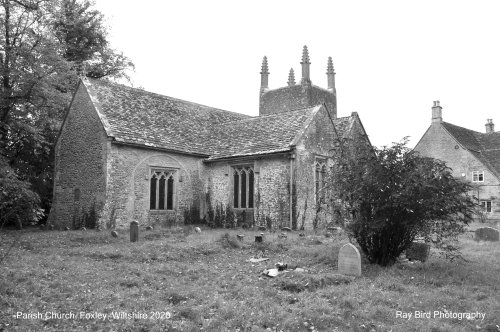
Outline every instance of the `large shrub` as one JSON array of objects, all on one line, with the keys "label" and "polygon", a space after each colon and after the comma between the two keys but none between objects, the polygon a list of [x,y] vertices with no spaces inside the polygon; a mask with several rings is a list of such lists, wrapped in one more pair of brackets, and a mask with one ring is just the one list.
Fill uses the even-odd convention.
[{"label": "large shrub", "polygon": [[341,214],[346,222],[346,227],[351,236],[355,238],[370,262],[385,266],[393,264],[399,255],[409,247],[417,235],[423,237],[427,242],[431,243],[449,258],[460,257],[456,244],[457,236],[465,231],[464,227],[472,218],[475,206],[473,198],[469,195],[470,185],[453,177],[451,171],[444,162],[435,159],[422,157],[415,152],[406,147],[406,139],[401,143],[395,143],[391,146],[373,150],[351,144],[344,144],[338,153],[330,177],[330,196],[337,212]]},{"label": "large shrub", "polygon": [[0,158],[0,228],[9,225],[13,225],[21,229],[23,225],[33,222],[36,222],[44,215],[39,205],[40,201],[39,196],[31,190],[31,183],[19,180],[14,171],[7,163],[5,158]]}]

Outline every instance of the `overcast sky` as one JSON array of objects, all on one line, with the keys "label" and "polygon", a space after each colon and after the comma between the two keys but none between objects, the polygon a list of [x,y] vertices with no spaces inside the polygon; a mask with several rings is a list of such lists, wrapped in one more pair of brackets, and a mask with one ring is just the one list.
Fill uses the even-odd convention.
[{"label": "overcast sky", "polygon": [[137,65],[132,77],[134,86],[165,95],[254,116],[258,115],[258,101],[262,58],[267,55],[269,64],[269,88],[277,88],[286,85],[290,68],[296,72],[296,82],[300,81],[302,47],[307,44],[311,61],[311,79],[313,84],[327,88],[326,69],[328,55],[332,57],[336,73],[338,116],[350,115],[353,111],[358,112],[372,143],[377,146],[388,145],[410,135],[410,146],[414,146],[430,124],[432,102],[441,100],[444,121],[482,132],[487,118],[492,118],[500,130],[500,31],[500,1],[451,1],[351,0],[307,1],[253,0],[249,1],[219,0],[96,0],[97,8],[105,14],[110,31],[111,44],[130,58]]}]

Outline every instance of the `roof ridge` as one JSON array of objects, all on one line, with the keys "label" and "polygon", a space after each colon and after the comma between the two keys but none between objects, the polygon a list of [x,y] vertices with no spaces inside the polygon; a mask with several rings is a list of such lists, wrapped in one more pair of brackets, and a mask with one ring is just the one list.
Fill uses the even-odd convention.
[{"label": "roof ridge", "polygon": [[93,82],[98,82],[97,85],[102,83],[112,85],[149,95],[161,97],[163,99],[167,99],[181,102],[192,105],[204,107],[209,108],[213,111],[217,111],[235,114],[244,116],[251,117],[251,116],[241,113],[222,109],[202,104],[186,100],[165,95],[159,93],[153,92],[147,90],[129,86],[119,83],[106,80],[102,80],[90,78],[83,79],[86,80],[93,84]]},{"label": "roof ridge", "polygon": [[483,134],[483,133],[467,128],[460,126],[447,122],[443,121],[442,123],[450,125],[461,129],[469,131],[475,133],[479,134]]},{"label": "roof ridge", "polygon": [[276,117],[274,116],[280,115],[285,113],[289,114],[292,113],[306,110],[315,108],[316,107],[321,106],[321,103],[317,105],[303,108],[283,111],[272,113],[264,115],[256,116],[238,120],[234,120],[223,122],[220,123],[222,124],[226,124],[238,122],[242,122],[260,119],[265,118]]}]

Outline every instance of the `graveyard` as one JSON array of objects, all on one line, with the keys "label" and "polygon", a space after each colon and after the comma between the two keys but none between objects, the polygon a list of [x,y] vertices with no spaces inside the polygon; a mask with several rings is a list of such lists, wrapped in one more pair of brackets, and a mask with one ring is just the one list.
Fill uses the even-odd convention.
[{"label": "graveyard", "polygon": [[[340,273],[341,266],[352,264],[338,261],[340,248],[356,259],[346,235],[340,232],[325,237],[325,232],[277,232],[263,231],[262,242],[254,242],[261,230],[202,229],[198,233],[190,226],[147,230],[140,227],[137,241],[132,243],[128,229],[118,230],[116,238],[107,231],[51,231],[34,229],[1,232],[0,257],[7,256],[0,264],[0,331],[88,331],[392,331],[498,331],[500,323],[500,243],[496,241],[475,241],[475,230],[485,224],[476,224],[460,238],[464,261],[449,262],[431,251],[427,262],[401,260],[389,268],[369,264],[361,253],[361,275]],[[457,316],[452,313],[482,313],[480,317]],[[262,272],[271,269],[277,270],[271,277]],[[439,312],[439,317],[429,317],[435,312]]]}]

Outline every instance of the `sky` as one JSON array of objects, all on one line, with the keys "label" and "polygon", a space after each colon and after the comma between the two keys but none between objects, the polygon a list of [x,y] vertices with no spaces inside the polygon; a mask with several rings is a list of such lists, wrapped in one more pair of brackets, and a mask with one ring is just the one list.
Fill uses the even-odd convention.
[{"label": "sky", "polygon": [[231,111],[258,116],[260,70],[263,56],[267,56],[269,65],[269,89],[286,86],[290,68],[294,69],[296,82],[300,82],[302,47],[308,45],[311,64],[311,79],[314,85],[327,88],[326,68],[328,56],[332,57],[335,66],[338,116],[347,116],[354,112],[358,113],[372,144],[379,147],[400,141],[405,135],[410,137],[410,148],[415,145],[430,125],[432,101],[439,100],[443,109],[443,120],[484,133],[486,120],[492,118],[500,130],[500,13],[500,1],[424,0],[417,1],[359,0],[298,1],[266,0],[239,1],[231,0],[96,0],[96,7],[105,15],[112,47],[121,51],[135,63],[135,70],[131,75],[133,86],[157,93]]}]

